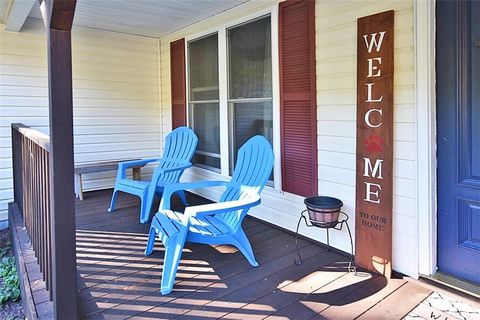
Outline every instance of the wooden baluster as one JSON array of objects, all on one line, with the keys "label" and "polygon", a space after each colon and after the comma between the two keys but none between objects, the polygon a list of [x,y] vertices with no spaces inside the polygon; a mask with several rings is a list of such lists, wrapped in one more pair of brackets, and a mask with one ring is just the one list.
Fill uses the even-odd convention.
[{"label": "wooden baluster", "polygon": [[39,261],[39,241],[38,241],[40,237],[39,233],[38,212],[38,203],[37,199],[38,199],[37,193],[38,189],[37,186],[38,182],[37,161],[36,156],[37,150],[37,146],[32,140],[31,150],[32,172],[32,203],[33,215],[34,245],[35,255],[37,258],[37,264]]},{"label": "wooden baluster", "polygon": [[42,272],[43,280],[45,280],[45,267],[43,263],[43,240],[45,236],[44,231],[43,233],[44,228],[43,224],[42,195],[43,197],[42,190],[42,149],[38,144],[35,156],[37,164],[37,190],[38,198],[37,196],[38,218],[39,239],[38,244],[38,263]]},{"label": "wooden baluster", "polygon": [[47,219],[48,212],[48,208],[46,202],[47,196],[48,198],[46,181],[48,181],[48,177],[46,174],[46,170],[48,170],[47,163],[45,156],[46,154],[48,158],[48,155],[44,149],[42,152],[42,164],[43,162],[42,169],[42,196],[43,216],[43,220],[42,218],[44,229],[44,257],[43,261],[45,268],[45,281],[48,281],[49,274],[48,273],[48,264],[47,260],[48,254],[48,242],[49,238],[48,229],[48,217]]}]

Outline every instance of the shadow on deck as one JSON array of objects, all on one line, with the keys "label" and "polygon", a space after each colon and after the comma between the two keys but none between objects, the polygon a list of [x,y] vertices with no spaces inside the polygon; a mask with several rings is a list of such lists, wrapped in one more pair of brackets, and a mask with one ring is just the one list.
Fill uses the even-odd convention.
[{"label": "shadow on deck", "polygon": [[[353,319],[358,317],[368,319],[401,319],[429,294],[428,290],[401,279],[390,280],[365,272],[355,275],[347,272],[348,258],[337,253],[327,251],[325,247],[303,240],[299,242],[304,263],[300,266],[293,264],[296,255],[293,235],[251,218],[246,219],[243,224],[260,265],[256,268],[251,267],[243,256],[234,247],[187,244],[183,253],[173,292],[166,297],[159,293],[162,268],[163,248],[158,240],[154,254],[148,257],[144,256],[148,227],[139,223],[139,201],[134,197],[124,194],[119,195],[116,212],[107,213],[112,190],[88,192],[84,201],[77,201],[77,253],[79,318],[84,319],[158,319],[162,318],[203,319],[213,318],[244,319],[301,319],[318,318]],[[188,194],[190,204],[207,203],[202,198]],[[182,209],[177,201],[175,209]]]}]

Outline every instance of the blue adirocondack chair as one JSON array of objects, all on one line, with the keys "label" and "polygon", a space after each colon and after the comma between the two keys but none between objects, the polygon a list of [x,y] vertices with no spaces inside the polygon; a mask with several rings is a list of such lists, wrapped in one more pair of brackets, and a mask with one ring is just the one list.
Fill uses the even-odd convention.
[{"label": "blue adirocondack chair", "polygon": [[[196,134],[190,129],[186,127],[178,127],[166,136],[164,152],[162,158],[157,158],[128,161],[119,163],[115,184],[110,207],[107,212],[113,212],[118,192],[120,191],[138,196],[141,200],[140,219],[140,223],[147,223],[150,219],[150,212],[153,202],[155,194],[161,195],[166,184],[173,184],[178,183],[183,171],[191,165],[190,161],[195,151],[198,141]],[[151,163],[156,163],[158,164],[153,173],[151,180],[143,180],[137,181],[126,177],[126,170],[131,167],[144,166]],[[177,191],[178,194],[185,205],[188,205],[183,191]]]},{"label": "blue adirocondack chair", "polygon": [[[249,140],[240,148],[233,176],[230,181],[209,181],[166,185],[160,206],[160,211],[155,214],[151,224],[147,246],[145,254],[148,255],[152,253],[156,236],[162,241],[165,247],[165,253],[161,283],[161,294],[169,294],[172,290],[185,241],[209,244],[229,244],[238,248],[247,259],[252,266],[258,266],[250,244],[241,226],[243,219],[250,208],[260,204],[260,195],[269,177],[272,170],[274,159],[272,147],[264,136],[255,136]],[[170,199],[172,194],[181,190],[204,188],[225,185],[226,189],[218,203],[186,207],[184,214],[170,210]]]}]

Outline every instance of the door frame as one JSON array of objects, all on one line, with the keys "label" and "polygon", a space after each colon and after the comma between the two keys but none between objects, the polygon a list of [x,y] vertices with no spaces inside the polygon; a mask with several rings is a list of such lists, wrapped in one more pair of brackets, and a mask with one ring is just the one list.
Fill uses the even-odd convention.
[{"label": "door frame", "polygon": [[436,273],[437,269],[437,161],[436,150],[437,146],[436,139],[436,103],[435,82],[436,78],[435,63],[435,32],[436,28],[435,9],[435,0],[414,1],[415,38],[414,42],[415,52],[415,96],[417,128],[417,211],[418,223],[417,227],[418,251],[418,275],[430,276]]}]

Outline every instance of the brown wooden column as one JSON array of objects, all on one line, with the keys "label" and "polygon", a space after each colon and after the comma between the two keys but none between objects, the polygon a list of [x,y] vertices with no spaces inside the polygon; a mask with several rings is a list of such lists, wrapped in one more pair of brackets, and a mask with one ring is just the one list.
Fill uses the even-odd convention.
[{"label": "brown wooden column", "polygon": [[73,114],[72,79],[71,31],[76,3],[76,0],[45,0],[40,2],[47,33],[48,49],[49,106],[50,144],[50,177],[51,229],[52,285],[53,289],[51,293],[54,306],[55,319],[77,319],[76,249],[75,228],[74,168],[73,143]]}]

